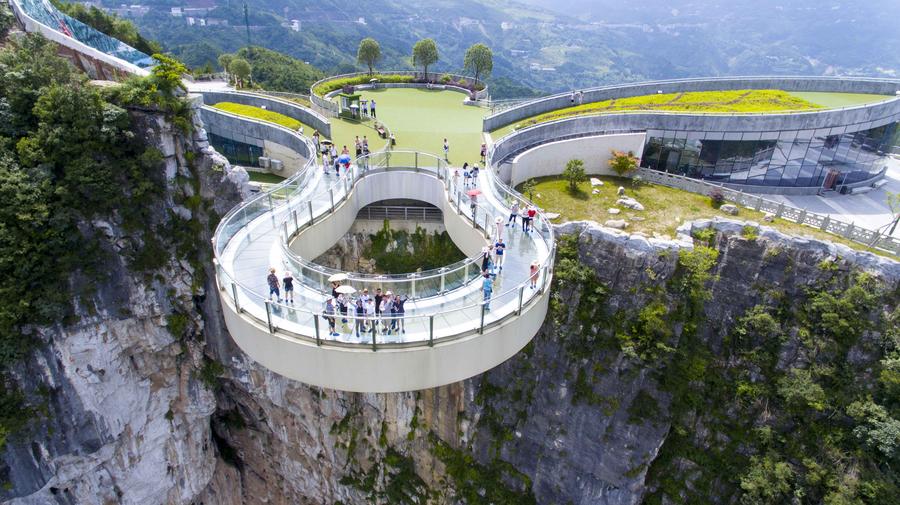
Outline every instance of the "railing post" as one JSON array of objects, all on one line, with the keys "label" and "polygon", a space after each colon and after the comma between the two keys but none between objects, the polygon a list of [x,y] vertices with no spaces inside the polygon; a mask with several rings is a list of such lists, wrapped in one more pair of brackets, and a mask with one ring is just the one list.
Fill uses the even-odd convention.
[{"label": "railing post", "polygon": [[800,215],[799,215],[797,220],[798,224],[804,224],[807,212],[805,208],[803,210],[802,208]]},{"label": "railing post", "polygon": [[271,308],[271,302],[268,300],[266,300],[265,303],[267,319],[268,329],[270,334],[274,333],[274,328],[272,323]]},{"label": "railing post", "polygon": [[320,327],[319,320],[319,316],[318,314],[314,314],[314,326],[315,330],[316,344],[317,346],[321,346]]},{"label": "railing post", "polygon": [[517,316],[521,315],[522,311],[524,294],[524,286],[523,286],[519,288],[518,297],[518,301]]},{"label": "railing post", "polygon": [[286,242],[288,241],[287,222],[286,220],[282,222],[283,233],[284,237],[284,241]]},{"label": "railing post", "polygon": [[309,200],[308,203],[308,209],[309,213],[310,225],[314,224],[313,205],[311,200]]},{"label": "railing post", "polygon": [[446,292],[445,285],[445,274],[446,268],[442,268],[441,270],[440,281],[440,294],[442,294]]},{"label": "railing post", "polygon": [[272,198],[271,193],[268,193],[267,196],[270,209],[273,208],[274,208],[274,206]]},{"label": "railing post", "polygon": [[417,172],[419,171],[419,167],[418,158],[419,153],[420,152],[416,151],[414,156],[415,160],[415,171]]},{"label": "railing post", "polygon": [[428,345],[433,348],[434,330],[434,316],[433,314],[429,316],[429,341]]},{"label": "railing post", "polygon": [[779,205],[776,211],[775,217],[779,218],[782,217],[784,206],[783,202],[781,203],[779,203]]},{"label": "railing post", "polygon": [[334,199],[333,188],[330,188],[329,191],[330,202],[331,206],[330,210],[333,214],[334,210]]},{"label": "railing post", "polygon": [[460,215],[462,215],[463,214],[460,203],[461,196],[461,192],[457,190],[456,195],[457,195],[456,204],[457,209]]},{"label": "railing post", "polygon": [[827,231],[828,226],[830,223],[830,216],[826,214],[822,222],[820,229],[824,231]]},{"label": "railing post", "polygon": [[756,199],[756,204],[754,210],[759,211],[761,207],[763,201],[762,197],[757,196]]},{"label": "railing post", "polygon": [[416,297],[416,278],[415,274],[411,274],[412,281],[411,282],[411,297],[414,298]]},{"label": "railing post", "polygon": [[486,311],[486,304],[482,302],[481,306],[480,325],[479,330],[479,334],[483,334],[484,327],[484,323]]},{"label": "railing post", "polygon": [[851,222],[848,226],[845,232],[845,237],[849,239],[852,237],[852,233],[855,227],[855,223]]},{"label": "railing post", "polygon": [[373,330],[371,337],[372,337],[372,348],[373,352],[377,351],[376,338],[376,334]]},{"label": "railing post", "polygon": [[299,228],[299,224],[297,212],[295,209],[292,213],[295,226],[295,230],[296,232]]},{"label": "railing post", "polygon": [[232,290],[232,294],[235,306],[236,311],[240,314],[242,311],[239,301],[238,296],[238,291],[236,283],[232,282],[231,285]]}]

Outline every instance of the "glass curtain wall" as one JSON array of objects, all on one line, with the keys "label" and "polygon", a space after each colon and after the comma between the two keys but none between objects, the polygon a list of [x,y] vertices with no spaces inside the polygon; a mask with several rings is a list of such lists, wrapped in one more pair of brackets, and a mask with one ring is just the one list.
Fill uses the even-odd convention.
[{"label": "glass curtain wall", "polygon": [[803,130],[760,132],[710,132],[649,130],[641,162],[642,167],[723,183],[765,186],[814,187],[824,186],[828,187],[859,182],[874,177],[884,169],[883,157],[897,145],[900,134],[899,124],[895,121],[890,123],[857,131],[845,132],[846,127]]},{"label": "glass curtain wall", "polygon": [[263,150],[261,147],[232,140],[209,132],[208,137],[211,145],[231,163],[244,166],[258,166],[258,158],[263,155]]}]

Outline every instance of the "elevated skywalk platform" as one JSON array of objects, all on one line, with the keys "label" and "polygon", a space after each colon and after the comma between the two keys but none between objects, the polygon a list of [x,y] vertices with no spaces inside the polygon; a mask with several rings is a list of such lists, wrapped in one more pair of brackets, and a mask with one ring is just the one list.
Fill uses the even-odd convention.
[{"label": "elevated skywalk platform", "polygon": [[[389,392],[422,389],[459,381],[490,369],[517,353],[538,331],[546,313],[553,252],[552,226],[538,213],[532,233],[523,232],[520,226],[497,226],[498,217],[505,224],[514,200],[523,208],[527,202],[484,171],[477,186],[481,192],[474,207],[455,171],[435,156],[407,151],[386,151],[360,159],[340,178],[311,163],[301,174],[229,213],[221,222],[215,238],[218,276],[228,327],[235,341],[249,356],[275,372],[311,384],[350,391]],[[380,276],[349,274],[346,284],[373,292],[376,287],[409,297],[404,315],[397,317],[395,331],[384,330],[392,324],[391,317],[382,317],[380,322],[347,314],[345,325],[337,313],[336,333],[330,332],[324,309],[332,290],[326,279],[335,272],[312,262],[350,228],[360,207],[389,198],[410,198],[428,202],[441,209],[447,231],[470,259],[434,271]],[[481,248],[495,241],[499,232],[507,244],[504,268],[496,274],[491,298],[486,301],[482,287]],[[297,286],[293,304],[269,300],[266,276],[270,267],[293,272]]]}]

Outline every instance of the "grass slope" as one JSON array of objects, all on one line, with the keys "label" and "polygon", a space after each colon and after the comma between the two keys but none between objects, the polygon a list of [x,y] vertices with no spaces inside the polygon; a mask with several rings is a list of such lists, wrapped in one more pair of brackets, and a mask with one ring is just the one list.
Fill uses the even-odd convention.
[{"label": "grass slope", "polygon": [[822,106],[807,100],[793,93],[773,89],[768,90],[739,90],[675,93],[648,95],[608,100],[555,110],[529,118],[512,125],[493,131],[494,138],[498,138],[513,130],[544,122],[581,115],[599,114],[605,112],[640,111],[652,110],[682,112],[725,113],[774,113],[788,111],[820,109]]},{"label": "grass slope", "polygon": [[[542,209],[560,214],[558,221],[592,220],[602,224],[607,220],[623,219],[629,222],[627,232],[642,232],[651,236],[655,234],[674,236],[676,228],[684,222],[696,219],[719,217],[727,218],[731,217],[711,207],[709,197],[660,185],[644,184],[634,188],[631,179],[606,176],[593,176],[604,182],[599,194],[592,194],[589,181],[581,184],[577,193],[571,194],[567,188],[568,182],[559,177],[538,178],[533,200]],[[823,231],[782,219],[776,219],[771,223],[763,222],[764,213],[741,207],[737,219],[755,221],[794,236],[806,236],[846,245],[858,250],[870,251],[891,258],[895,257]],[[626,187],[626,194],[634,198],[644,205],[645,211],[635,211],[616,204],[618,186]],[[622,212],[617,215],[608,213],[609,208],[618,208]],[[517,190],[522,191],[521,184]]]}]

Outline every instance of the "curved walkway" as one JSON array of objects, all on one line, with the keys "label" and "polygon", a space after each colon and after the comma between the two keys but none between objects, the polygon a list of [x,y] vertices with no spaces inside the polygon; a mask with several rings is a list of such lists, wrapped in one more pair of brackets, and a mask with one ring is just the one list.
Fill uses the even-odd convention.
[{"label": "curved walkway", "polygon": [[[229,329],[240,346],[253,358],[274,371],[308,383],[345,390],[376,392],[415,390],[454,382],[485,371],[509,358],[531,339],[543,321],[547,304],[547,287],[552,274],[553,230],[542,214],[537,214],[533,233],[525,233],[518,227],[495,226],[498,218],[505,224],[512,202],[527,203],[485,170],[479,175],[477,203],[474,208],[454,169],[433,155],[408,151],[386,151],[359,160],[340,178],[311,163],[300,174],[228,214],[221,222],[215,238],[218,278]],[[309,262],[348,230],[360,208],[377,200],[399,197],[420,199],[441,207],[449,234],[472,256],[502,233],[507,244],[504,268],[495,278],[492,298],[485,302],[477,257],[420,279],[417,275],[387,276],[381,279],[349,279],[355,287],[383,288],[409,296],[405,313],[390,332],[390,317],[376,325],[374,320],[349,317],[342,325],[339,314],[335,333],[331,333],[323,311],[330,292],[325,269]],[[269,267],[275,267],[280,278],[285,270],[293,271],[297,286],[293,304],[268,299],[266,277]],[[529,267],[534,261],[538,269],[533,289]]]}]

